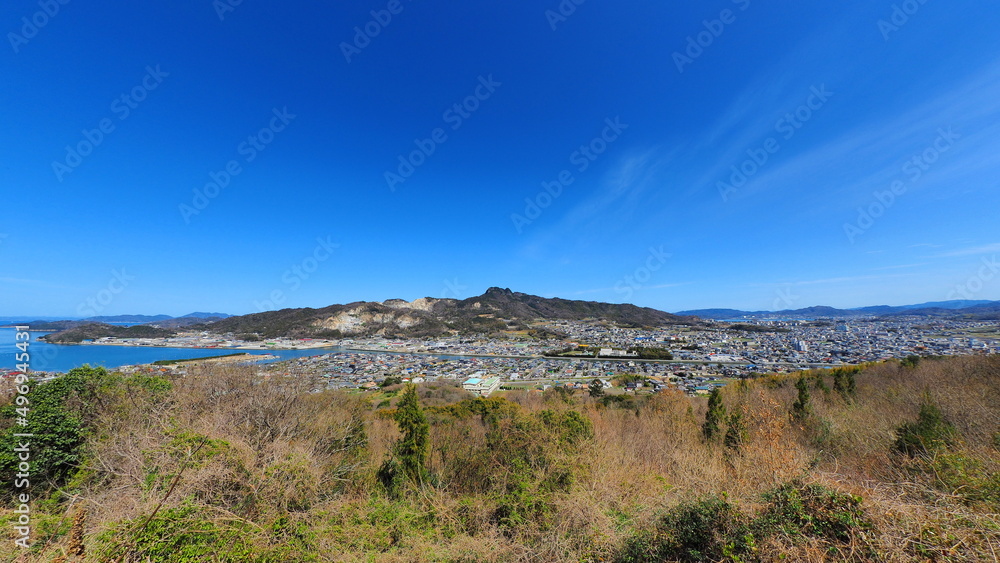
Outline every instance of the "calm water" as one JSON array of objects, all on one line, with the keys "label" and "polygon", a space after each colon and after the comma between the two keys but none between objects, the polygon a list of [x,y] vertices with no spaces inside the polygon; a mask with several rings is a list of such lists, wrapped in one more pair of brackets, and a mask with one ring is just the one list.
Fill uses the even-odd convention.
[{"label": "calm water", "polygon": [[[223,349],[147,347],[93,345],[56,345],[38,341],[37,338],[48,333],[40,332],[31,332],[29,350],[31,357],[31,369],[38,371],[54,371],[63,372],[87,364],[112,368],[128,365],[145,364],[159,360],[184,359],[224,355],[241,352],[245,350]],[[15,346],[15,329],[0,328],[0,369],[15,369],[16,363],[15,354],[19,352]],[[252,350],[245,351],[255,355],[272,354],[284,359],[323,354],[341,350],[337,348],[322,348],[309,350],[278,350],[274,351]]]}]

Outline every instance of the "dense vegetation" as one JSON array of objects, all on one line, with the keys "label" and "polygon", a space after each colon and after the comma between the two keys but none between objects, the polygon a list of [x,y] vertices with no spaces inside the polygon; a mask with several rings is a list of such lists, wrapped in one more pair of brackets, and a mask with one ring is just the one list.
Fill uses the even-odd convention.
[{"label": "dense vegetation", "polygon": [[[669,392],[638,396],[581,391],[511,392],[473,399],[452,384],[389,385],[373,393],[311,392],[317,382],[298,378],[258,379],[252,366],[204,366],[177,378],[83,368],[34,387],[28,426],[33,434],[34,547],[24,555],[8,540],[0,548],[0,560],[159,562],[408,561],[993,561],[1000,544],[1000,357],[971,357],[888,363],[739,382],[703,400]],[[13,469],[14,404],[0,412],[0,465],[8,476]],[[0,484],[9,499],[11,483],[6,477]]]},{"label": "dense vegetation", "polygon": [[637,354],[637,358],[644,359],[671,360],[673,359],[673,355],[669,349],[659,347],[642,346],[629,349],[629,352]]}]

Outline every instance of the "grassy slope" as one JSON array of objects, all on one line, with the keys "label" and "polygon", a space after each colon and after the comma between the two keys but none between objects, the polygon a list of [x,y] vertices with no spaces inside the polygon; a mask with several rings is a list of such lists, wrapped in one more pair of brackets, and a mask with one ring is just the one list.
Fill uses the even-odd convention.
[{"label": "grassy slope", "polygon": [[[388,413],[394,391],[385,390],[375,405],[364,396],[341,393],[306,394],[311,383],[294,379],[257,384],[247,368],[215,365],[196,375],[167,382],[154,378],[103,376],[66,400],[67,410],[78,412],[87,436],[79,469],[47,502],[35,504],[36,530],[41,540],[26,561],[51,561],[70,550],[75,527],[88,555],[68,560],[185,561],[564,561],[737,560],[854,561],[993,560],[1000,549],[1000,453],[1000,357],[926,360],[909,369],[894,362],[870,366],[856,376],[856,394],[845,399],[833,389],[832,376],[807,377],[811,398],[805,417],[790,414],[797,394],[794,378],[771,378],[725,389],[726,411],[741,418],[731,446],[702,439],[705,400],[664,393],[627,408],[607,408],[583,395],[510,393],[504,399],[459,403],[462,391],[446,386],[422,386],[419,391],[430,425],[429,485],[393,496],[385,493],[374,476],[400,434]],[[953,427],[949,444],[914,457],[892,452],[898,427],[917,420],[921,403],[931,400]],[[16,553],[12,540],[0,546],[0,559],[11,560]],[[146,519],[164,498],[163,508],[146,524]]]}]

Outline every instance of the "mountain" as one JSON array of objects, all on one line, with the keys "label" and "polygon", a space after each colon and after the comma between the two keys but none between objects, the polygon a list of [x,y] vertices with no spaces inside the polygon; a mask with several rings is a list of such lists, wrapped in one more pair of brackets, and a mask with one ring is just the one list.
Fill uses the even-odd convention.
[{"label": "mountain", "polygon": [[901,307],[904,309],[921,309],[930,308],[953,309],[962,309],[993,304],[1000,304],[999,302],[984,300],[953,300],[949,301],[931,302],[916,305],[910,305]]},{"label": "mountain", "polygon": [[749,315],[758,314],[740,310],[723,308],[719,309],[707,309],[693,310],[677,312],[676,314],[682,316],[690,316],[708,319],[733,319]]},{"label": "mountain", "polygon": [[1000,320],[1000,301],[994,301],[968,307],[956,309],[942,306],[911,309],[892,313],[890,316],[920,316],[942,318],[960,320],[984,321],[993,320]]},{"label": "mountain", "polygon": [[12,316],[8,317],[0,318],[0,327],[4,327],[14,325],[18,325],[29,324],[31,321],[35,323],[57,321],[62,319],[62,317],[24,317]]},{"label": "mountain", "polygon": [[744,317],[805,319],[810,318],[852,318],[868,316],[920,316],[954,318],[967,318],[973,320],[993,320],[1000,311],[1000,301],[968,300],[954,300],[899,306],[873,306],[849,309],[843,309],[821,306],[791,310],[773,311],[745,311],[730,309],[709,309],[682,311],[675,314],[718,320]]},{"label": "mountain", "polygon": [[89,317],[77,320],[69,320],[58,317],[16,317],[0,320],[0,326],[8,326],[16,324],[28,325],[34,330],[62,330],[90,323],[110,324],[121,323],[179,327],[201,322],[212,321],[230,317],[231,315],[223,313],[194,312],[180,317],[172,317],[168,315],[131,315],[97,316]]},{"label": "mountain", "polygon": [[58,331],[70,329],[87,323],[83,321],[59,320],[36,320],[32,321],[16,323],[19,324],[28,326],[31,330],[44,331]]},{"label": "mountain", "polygon": [[155,322],[149,325],[163,328],[181,328],[210,323],[226,318],[232,315],[212,313],[194,313],[192,314]]},{"label": "mountain", "polygon": [[567,320],[598,319],[630,326],[656,326],[697,322],[697,319],[684,318],[661,311],[628,304],[614,304],[539,297],[492,286],[482,295],[462,300],[422,298],[409,302],[399,299],[390,299],[383,302],[359,302],[316,309],[306,308],[264,312],[224,319],[198,327],[217,333],[256,334],[266,338],[279,336],[302,337],[337,337],[349,335],[377,335],[403,337],[435,336],[455,331],[462,333],[492,333],[510,328],[527,329],[527,323],[538,320]]},{"label": "mountain", "polygon": [[112,323],[134,323],[151,324],[174,320],[186,319],[193,319],[194,321],[211,319],[211,320],[227,318],[232,315],[220,313],[194,312],[178,317],[174,317],[167,315],[133,315],[99,316],[85,318],[81,320],[87,322]]},{"label": "mountain", "polygon": [[84,318],[82,321],[100,323],[140,323],[144,324],[171,319],[170,315],[156,315],[152,316],[146,315],[118,315],[114,316],[97,316]]}]

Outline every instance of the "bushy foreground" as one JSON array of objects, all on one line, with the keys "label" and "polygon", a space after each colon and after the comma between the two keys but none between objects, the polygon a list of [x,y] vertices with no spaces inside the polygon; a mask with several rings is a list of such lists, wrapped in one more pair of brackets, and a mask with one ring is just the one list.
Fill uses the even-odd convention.
[{"label": "bushy foreground", "polygon": [[[311,391],[317,382],[295,378],[262,378],[250,367],[212,367],[177,379],[150,374],[123,375],[85,367],[34,388],[28,426],[15,426],[15,404],[3,406],[0,467],[8,476],[17,470],[14,433],[33,432],[33,547],[26,551],[6,540],[0,558],[7,561],[236,562],[335,561],[856,561],[993,560],[1000,547],[1000,359],[979,357],[897,362],[740,382],[704,401],[673,393],[611,399],[563,391],[511,392],[485,399],[471,398],[452,385],[390,386],[375,394]],[[11,496],[13,479],[3,479],[0,487]]]}]

